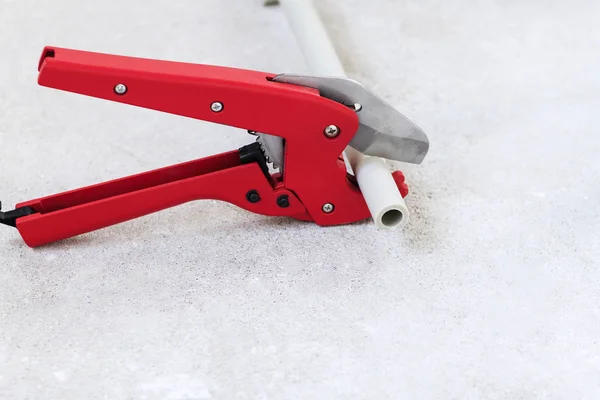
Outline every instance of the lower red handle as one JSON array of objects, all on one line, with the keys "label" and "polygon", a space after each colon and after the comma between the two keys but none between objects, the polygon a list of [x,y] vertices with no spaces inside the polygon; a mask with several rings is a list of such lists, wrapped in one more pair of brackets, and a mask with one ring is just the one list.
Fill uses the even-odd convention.
[{"label": "lower red handle", "polygon": [[[31,247],[36,247],[86,233],[120,223],[191,201],[202,199],[222,200],[236,205],[252,212],[265,215],[296,216],[305,220],[306,210],[294,194],[285,189],[274,189],[264,175],[258,163],[240,164],[239,152],[235,151],[183,164],[43,198],[19,204],[17,207],[32,207],[37,213],[17,219],[16,226],[26,244]],[[289,206],[284,208],[277,205],[277,197],[287,194]],[[246,195],[251,189],[259,193],[260,201],[250,202]]]}]

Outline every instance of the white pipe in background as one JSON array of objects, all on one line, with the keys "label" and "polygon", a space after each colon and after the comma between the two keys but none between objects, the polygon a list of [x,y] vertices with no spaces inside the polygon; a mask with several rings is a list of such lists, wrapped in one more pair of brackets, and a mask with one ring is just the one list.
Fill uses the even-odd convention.
[{"label": "white pipe in background", "polygon": [[[356,177],[359,186],[376,225],[379,229],[393,229],[404,225],[408,222],[409,212],[407,207],[391,174],[391,170],[384,160],[376,157],[366,156],[350,147],[346,148],[345,154]],[[346,74],[319,16],[311,0],[278,0],[289,22],[308,65],[314,75],[327,76],[346,77]]]}]

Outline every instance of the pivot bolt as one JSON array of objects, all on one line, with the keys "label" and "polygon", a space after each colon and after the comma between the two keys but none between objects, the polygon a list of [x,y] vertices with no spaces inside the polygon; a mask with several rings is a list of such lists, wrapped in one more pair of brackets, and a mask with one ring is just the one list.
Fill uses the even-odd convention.
[{"label": "pivot bolt", "polygon": [[251,203],[256,203],[260,201],[261,199],[259,193],[255,190],[251,190],[247,192],[246,196],[247,200]]},{"label": "pivot bolt", "polygon": [[282,208],[286,208],[290,206],[289,197],[288,195],[280,195],[277,199],[277,205]]},{"label": "pivot bolt", "polygon": [[330,125],[326,127],[324,131],[324,135],[329,138],[334,138],[338,136],[340,132],[339,128],[335,125]]},{"label": "pivot bolt", "polygon": [[334,209],[334,205],[330,203],[325,203],[322,208],[323,212],[328,213],[334,212],[333,211]]},{"label": "pivot bolt", "polygon": [[127,92],[127,88],[125,84],[119,83],[114,88],[115,93],[121,95],[125,94]]},{"label": "pivot bolt", "polygon": [[222,111],[224,107],[222,103],[217,101],[211,104],[211,110],[214,112],[220,112]]}]

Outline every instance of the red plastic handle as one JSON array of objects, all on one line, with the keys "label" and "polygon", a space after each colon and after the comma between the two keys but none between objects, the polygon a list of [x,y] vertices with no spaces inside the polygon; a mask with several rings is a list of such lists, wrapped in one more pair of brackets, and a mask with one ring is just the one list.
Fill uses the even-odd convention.
[{"label": "red plastic handle", "polygon": [[[306,116],[292,112],[294,104],[293,94],[308,93],[318,97],[318,92],[313,89],[292,85],[283,85],[268,80],[273,74],[256,71],[217,66],[131,57],[52,47],[45,47],[40,59],[38,83],[43,86],[202,120],[282,136],[286,133],[286,127],[295,120],[301,121]],[[223,105],[222,111],[214,112],[210,107],[216,101]],[[125,85],[126,91],[119,95],[115,90],[116,85]],[[290,112],[282,114],[276,111],[286,106]]]},{"label": "red plastic handle", "polygon": [[[195,200],[206,199],[222,200],[259,214],[277,216],[288,216],[300,219],[310,219],[303,205],[293,193],[283,188],[273,188],[264,175],[258,163],[241,164],[238,151],[234,151],[124,178],[34,200],[18,204],[16,208],[31,207],[38,213],[17,219],[17,228],[28,246],[35,247],[93,231]],[[250,202],[246,195],[251,190],[255,190],[261,198],[258,202]],[[285,194],[288,199],[288,206],[283,208],[277,205],[277,198]]]}]

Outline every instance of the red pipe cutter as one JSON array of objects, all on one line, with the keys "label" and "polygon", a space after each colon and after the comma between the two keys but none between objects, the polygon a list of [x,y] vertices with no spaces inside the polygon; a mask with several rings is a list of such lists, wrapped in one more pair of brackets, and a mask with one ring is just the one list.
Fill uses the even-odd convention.
[{"label": "red pipe cutter", "polygon": [[[237,150],[21,203],[12,211],[0,213],[0,223],[16,227],[27,245],[36,247],[106,227],[195,200],[210,199],[225,201],[252,212],[269,216],[284,216],[315,223],[322,226],[345,224],[369,218],[370,214],[359,189],[346,167],[342,153],[349,145],[364,153],[419,164],[429,149],[427,138],[418,127],[355,81],[343,78],[313,77],[287,74],[277,75],[262,72],[224,67],[120,56],[46,46],[39,61],[38,84],[44,86],[244,129],[257,136],[257,140]],[[409,192],[400,171],[393,174],[403,197]]]}]

